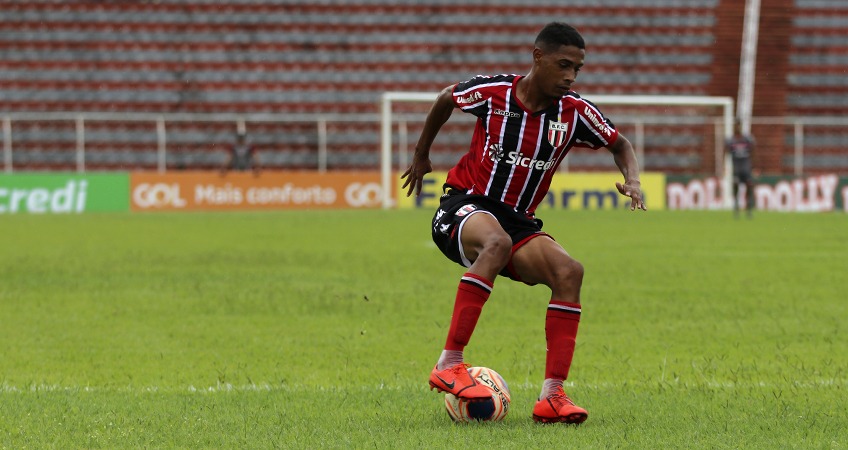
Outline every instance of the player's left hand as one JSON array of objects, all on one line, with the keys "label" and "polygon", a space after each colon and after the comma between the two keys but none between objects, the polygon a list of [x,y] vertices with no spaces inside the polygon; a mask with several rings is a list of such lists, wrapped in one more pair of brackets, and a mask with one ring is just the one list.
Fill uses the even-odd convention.
[{"label": "player's left hand", "polygon": [[416,197],[419,196],[422,188],[424,176],[428,173],[432,172],[432,164],[428,157],[420,158],[414,158],[408,169],[401,175],[401,179],[405,179],[401,189],[408,189],[406,195],[408,197],[415,193]]},{"label": "player's left hand", "polygon": [[638,209],[645,211],[647,210],[644,203],[643,194],[639,182],[627,182],[623,184],[616,182],[616,187],[620,194],[624,195],[631,198],[631,205],[630,210],[632,211]]}]

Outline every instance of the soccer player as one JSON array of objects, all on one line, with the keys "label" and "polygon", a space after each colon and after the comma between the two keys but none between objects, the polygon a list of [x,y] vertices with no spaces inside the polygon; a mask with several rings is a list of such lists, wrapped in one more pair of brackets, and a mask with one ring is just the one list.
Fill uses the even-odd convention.
[{"label": "soccer player", "polygon": [[595,106],[571,90],[585,57],[584,40],[575,28],[563,23],[549,23],[538,33],[532,53],[533,64],[527,75],[479,76],[443,89],[429,111],[410,166],[402,175],[407,195],[420,194],[423,177],[432,170],[428,150],[455,107],[478,117],[469,152],[449,171],[440,203],[432,222],[432,239],[449,259],[467,268],[459,283],[445,347],[429,378],[430,387],[471,400],[488,398],[491,394],[469,376],[463,355],[498,274],[529,285],[544,284],[552,290],[545,321],[547,348],[544,383],[532,417],[538,422],[582,423],[589,416],[586,410],[574,404],[562,389],[571,365],[581,311],[580,294],[584,268],[542,229],[542,223],[533,213],[544,198],[559,164],[571,147],[607,148],[624,177],[624,183],[615,182],[618,191],[631,199],[630,210],[645,210],[636,157],[631,144]]},{"label": "soccer player", "polygon": [[253,145],[248,142],[246,133],[243,131],[238,131],[234,142],[229,147],[229,153],[227,162],[220,168],[223,175],[229,170],[242,171],[252,170],[254,175],[258,175],[260,170],[260,164],[259,157]]},{"label": "soccer player", "polygon": [[753,137],[742,132],[741,122],[738,119],[734,124],[734,134],[726,141],[726,151],[731,154],[733,173],[733,194],[734,216],[739,217],[739,196],[738,196],[740,185],[744,184],[746,188],[746,209],[747,217],[751,218],[754,205],[752,166],[752,156],[755,145],[755,141]]}]

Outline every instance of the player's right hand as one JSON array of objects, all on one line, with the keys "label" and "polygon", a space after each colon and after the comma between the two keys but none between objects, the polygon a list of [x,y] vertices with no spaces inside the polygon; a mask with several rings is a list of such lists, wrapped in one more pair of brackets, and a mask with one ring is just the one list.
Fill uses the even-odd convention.
[{"label": "player's right hand", "polygon": [[401,179],[405,179],[402,189],[408,189],[406,195],[407,197],[411,196],[414,190],[416,196],[420,195],[422,187],[424,175],[428,173],[432,172],[432,166],[429,158],[424,158],[422,159],[413,159],[412,163],[406,171],[401,175]]},{"label": "player's right hand", "polygon": [[647,209],[644,203],[644,196],[641,190],[640,183],[638,182],[627,182],[624,184],[617,182],[615,184],[620,194],[631,198],[631,205],[630,210],[632,211],[637,209],[646,211]]}]

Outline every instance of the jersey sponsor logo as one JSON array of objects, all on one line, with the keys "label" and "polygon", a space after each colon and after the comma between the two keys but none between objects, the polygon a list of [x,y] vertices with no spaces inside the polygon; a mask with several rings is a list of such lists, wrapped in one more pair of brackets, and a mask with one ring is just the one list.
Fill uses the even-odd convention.
[{"label": "jersey sponsor logo", "polygon": [[551,121],[549,124],[547,136],[548,137],[548,141],[553,147],[557,148],[561,146],[565,143],[567,137],[569,126],[568,122],[563,123]]},{"label": "jersey sponsor logo", "polygon": [[470,104],[482,99],[482,94],[479,92],[474,92],[464,97],[459,96],[456,100],[458,104]]},{"label": "jersey sponsor logo", "polygon": [[612,134],[611,128],[607,126],[605,122],[599,119],[597,115],[592,111],[589,106],[586,106],[584,113],[597,130],[602,133],[611,138]]},{"label": "jersey sponsor logo", "polygon": [[517,113],[509,111],[505,111],[501,109],[494,109],[493,113],[497,115],[499,115],[504,116],[510,118],[517,118],[521,116]]},{"label": "jersey sponsor logo", "polygon": [[512,151],[507,156],[506,163],[512,165],[528,168],[532,170],[549,170],[554,165],[554,161],[537,160],[530,157],[526,157],[518,151]]}]

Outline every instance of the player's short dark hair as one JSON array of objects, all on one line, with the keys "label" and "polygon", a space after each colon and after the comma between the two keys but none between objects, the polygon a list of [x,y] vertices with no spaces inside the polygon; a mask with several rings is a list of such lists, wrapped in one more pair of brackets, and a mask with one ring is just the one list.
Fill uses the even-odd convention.
[{"label": "player's short dark hair", "polygon": [[560,22],[551,22],[542,29],[537,36],[534,45],[546,52],[557,50],[561,46],[574,46],[580,49],[585,49],[584,39],[575,28],[567,24]]}]

